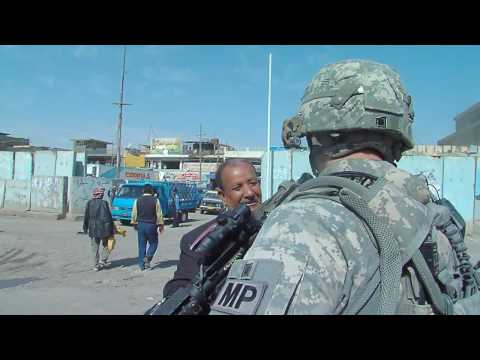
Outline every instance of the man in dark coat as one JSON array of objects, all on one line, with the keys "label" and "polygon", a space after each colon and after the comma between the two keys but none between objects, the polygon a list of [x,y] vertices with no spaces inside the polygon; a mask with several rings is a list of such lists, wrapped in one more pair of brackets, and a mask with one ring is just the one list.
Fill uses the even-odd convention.
[{"label": "man in dark coat", "polygon": [[[105,188],[101,187],[94,188],[92,195],[92,199],[87,202],[84,218],[83,229],[84,233],[87,233],[91,239],[91,244],[93,259],[94,270],[99,271],[106,265],[110,252],[108,249],[108,238],[114,234],[114,226],[112,216],[108,202],[103,199]],[[101,259],[100,261],[99,251],[100,241],[103,247]]]},{"label": "man in dark coat", "polygon": [[[229,159],[220,166],[217,170],[215,180],[219,194],[225,205],[226,210],[234,208],[241,203],[246,203],[252,211],[261,204],[261,191],[260,186],[257,180],[255,169],[249,161],[241,159]],[[164,286],[163,293],[163,297],[170,297],[178,288],[186,286],[191,282],[199,270],[199,255],[192,250],[216,227],[216,217],[210,221],[196,228],[183,236],[180,242],[180,247],[181,251],[179,263],[172,279]]]}]

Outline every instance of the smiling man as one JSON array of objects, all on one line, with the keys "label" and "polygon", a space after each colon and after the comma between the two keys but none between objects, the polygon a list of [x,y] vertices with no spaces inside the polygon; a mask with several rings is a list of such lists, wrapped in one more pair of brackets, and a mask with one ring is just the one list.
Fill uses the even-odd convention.
[{"label": "smiling man", "polygon": [[[262,201],[261,190],[256,175],[255,169],[251,163],[247,160],[239,159],[228,159],[217,169],[215,181],[219,195],[226,207],[226,210],[235,208],[241,203],[245,203],[252,211],[260,205]],[[163,290],[163,297],[169,297],[179,288],[188,285],[194,277],[199,272],[199,255],[192,250],[216,227],[216,217],[210,221],[196,228],[182,237],[180,244],[181,253],[180,256],[180,261],[174,274],[174,278],[167,283]]]},{"label": "smiling man", "polygon": [[252,164],[246,160],[240,159],[230,159],[220,166],[216,175],[217,191],[228,209],[233,209],[241,203],[244,203],[249,206],[252,211],[261,204],[261,192],[259,183],[258,183],[255,170]]}]

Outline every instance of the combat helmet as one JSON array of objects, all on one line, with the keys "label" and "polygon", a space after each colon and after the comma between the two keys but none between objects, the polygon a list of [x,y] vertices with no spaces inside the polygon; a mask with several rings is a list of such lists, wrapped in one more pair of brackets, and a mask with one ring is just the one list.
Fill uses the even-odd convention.
[{"label": "combat helmet", "polygon": [[404,151],[413,148],[412,127],[414,115],[412,97],[408,94],[400,80],[399,74],[387,65],[365,60],[345,60],[323,67],[315,76],[306,89],[297,115],[283,122],[282,139],[286,147],[300,147],[301,142],[300,138],[306,136],[310,148],[316,148],[331,158],[337,158],[362,149],[370,148],[378,151],[390,162],[398,161]]}]

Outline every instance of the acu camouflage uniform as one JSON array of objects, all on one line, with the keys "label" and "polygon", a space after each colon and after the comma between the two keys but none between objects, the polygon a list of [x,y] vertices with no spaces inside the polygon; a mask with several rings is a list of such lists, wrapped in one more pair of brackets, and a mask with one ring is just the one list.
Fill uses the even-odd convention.
[{"label": "acu camouflage uniform", "polygon": [[[380,64],[358,61],[335,63],[319,73],[307,89],[299,115],[284,124],[284,142],[299,146],[298,137],[310,134],[317,135],[309,138],[312,168],[319,177],[304,184],[329,176],[339,176],[352,180],[368,190],[369,196],[365,200],[373,214],[389,228],[394,237],[391,243],[397,255],[398,274],[390,286],[391,314],[435,314],[418,270],[412,265],[412,259],[427,241],[436,247],[436,281],[452,302],[451,312],[458,314],[480,313],[479,292],[463,300],[465,292],[459,260],[449,240],[440,229],[450,217],[447,208],[431,202],[426,179],[422,176],[415,176],[395,167],[392,161],[399,160],[403,151],[411,147],[411,125],[413,114],[411,97],[404,92],[397,74],[387,67],[378,72]],[[211,314],[360,314],[378,313],[377,309],[368,307],[369,300],[361,297],[373,297],[364,290],[376,287],[375,296],[379,297],[381,262],[379,244],[365,220],[346,207],[333,188],[310,189],[293,193],[268,216],[254,243],[242,260],[235,261],[230,270],[227,281],[212,305]],[[317,171],[315,142],[322,146],[320,150],[333,159],[361,149],[372,148],[382,153],[387,161],[357,159],[339,160]],[[323,136],[322,126],[326,129],[351,129],[356,131],[345,145]],[[365,69],[372,75],[363,79],[362,86],[348,81]],[[339,121],[333,125],[323,109],[326,105]],[[376,93],[366,90],[376,81],[383,84]],[[358,134],[365,130],[371,131],[372,136],[362,140]],[[331,90],[331,80],[336,83],[335,91]]]}]

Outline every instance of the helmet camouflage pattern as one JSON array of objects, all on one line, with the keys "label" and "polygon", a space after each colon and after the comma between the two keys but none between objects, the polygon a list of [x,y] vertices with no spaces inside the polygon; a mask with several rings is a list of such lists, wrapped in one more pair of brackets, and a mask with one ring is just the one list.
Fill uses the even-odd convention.
[{"label": "helmet camouflage pattern", "polygon": [[306,89],[301,101],[300,109],[297,115],[285,121],[283,125],[282,139],[286,147],[300,147],[300,137],[305,136],[309,137],[313,134],[321,134],[356,133],[371,134],[376,133],[377,138],[389,138],[390,142],[396,145],[398,155],[393,157],[399,157],[401,153],[413,147],[412,126],[414,116],[412,99],[403,86],[398,73],[387,65],[365,60],[345,60],[323,67],[315,76]]}]

